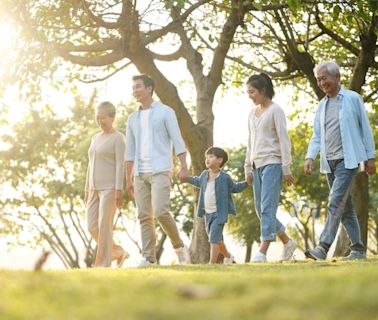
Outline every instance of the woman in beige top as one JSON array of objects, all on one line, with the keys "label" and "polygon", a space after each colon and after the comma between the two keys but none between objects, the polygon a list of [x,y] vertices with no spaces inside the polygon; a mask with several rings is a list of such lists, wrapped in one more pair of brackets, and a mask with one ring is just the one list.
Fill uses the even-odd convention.
[{"label": "woman in beige top", "polygon": [[86,210],[88,222],[88,229],[92,237],[97,243],[97,251],[94,267],[109,267],[114,259],[117,261],[117,266],[121,267],[128,254],[123,248],[113,242],[113,222],[117,207],[121,206],[123,202],[122,189],[123,191],[125,148],[126,144],[124,135],[113,128],[113,124],[116,112],[114,105],[109,102],[103,102],[97,107],[96,114],[96,121],[102,131],[93,137],[88,151],[89,161],[87,172],[85,190],[85,196],[84,201],[86,205]]},{"label": "woman in beige top", "polygon": [[250,114],[248,122],[249,133],[245,164],[246,179],[249,184],[253,182],[254,198],[256,210],[261,222],[261,244],[259,252],[252,258],[252,262],[266,262],[266,254],[270,244],[278,236],[284,244],[281,260],[289,260],[292,256],[297,246],[294,240],[290,239],[285,232],[285,228],[276,217],[278,205],[281,189],[282,177],[288,185],[292,184],[294,179],[290,172],[291,154],[291,146],[286,127],[286,118],[283,110],[279,105],[272,101],[274,95],[274,91],[272,82],[268,75],[262,73],[258,75],[254,75],[249,78],[247,82],[247,91],[249,96],[253,101],[255,105]]}]

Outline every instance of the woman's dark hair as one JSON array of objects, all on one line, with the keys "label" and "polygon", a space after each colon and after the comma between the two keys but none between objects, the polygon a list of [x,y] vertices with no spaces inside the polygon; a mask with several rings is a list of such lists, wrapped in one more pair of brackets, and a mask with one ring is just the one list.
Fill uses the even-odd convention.
[{"label": "woman's dark hair", "polygon": [[272,99],[275,93],[274,94],[273,84],[271,79],[268,75],[264,73],[261,73],[257,75],[253,75],[247,80],[246,84],[249,84],[255,88],[266,96]]}]

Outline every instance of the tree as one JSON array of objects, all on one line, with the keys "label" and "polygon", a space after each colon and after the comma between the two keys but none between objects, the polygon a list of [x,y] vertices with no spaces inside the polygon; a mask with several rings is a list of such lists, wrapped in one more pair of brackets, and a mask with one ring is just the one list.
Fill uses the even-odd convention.
[{"label": "tree", "polygon": [[[8,145],[7,149],[0,151],[1,185],[7,189],[7,193],[2,195],[0,203],[5,213],[3,217],[7,222],[6,228],[3,232],[17,237],[16,243],[21,244],[25,242],[33,247],[45,243],[60,259],[66,268],[80,268],[83,261],[88,268],[92,264],[95,253],[95,247],[83,224],[83,206],[81,198],[86,169],[86,153],[90,138],[94,132],[93,119],[93,103],[94,95],[88,105],[78,98],[76,104],[72,111],[72,116],[62,120],[56,116],[49,105],[40,110],[32,110],[23,123],[16,124],[13,129],[13,134],[2,136],[2,142]],[[85,249],[84,258],[81,253],[83,247]]]},{"label": "tree", "polygon": [[[37,88],[42,74],[46,77],[62,69],[59,65],[63,60],[71,62],[69,80],[84,76],[81,80],[89,82],[108,78],[132,63],[141,72],[150,74],[157,82],[156,92],[162,102],[171,106],[176,112],[187,147],[191,155],[194,173],[199,174],[203,168],[202,154],[213,142],[213,118],[212,107],[216,90],[227,77],[238,83],[247,72],[264,70],[280,81],[291,81],[292,85],[308,90],[307,81],[317,97],[321,96],[312,71],[315,62],[328,57],[342,61],[346,71],[354,67],[350,83],[351,88],[360,91],[366,80],[371,88],[375,88],[377,64],[374,60],[376,44],[377,8],[375,0],[361,0],[356,2],[290,1],[280,3],[265,1],[252,2],[240,0],[209,1],[201,0],[194,3],[180,0],[140,2],[128,0],[87,1],[77,0],[47,2],[39,0],[19,1],[5,0],[3,4],[19,30],[19,40],[22,45],[16,53],[18,63],[9,65],[16,81],[27,82],[30,88]],[[163,73],[158,61],[176,61],[183,58],[196,90],[196,121],[192,118],[176,87]],[[195,218],[192,246],[193,261],[203,262],[208,260],[209,250],[202,220]],[[163,42],[170,54],[157,53],[158,47]],[[366,94],[369,99],[373,99],[377,93],[375,89]],[[89,73],[82,75],[89,68],[95,68],[96,77]],[[343,19],[344,25],[332,23]]]},{"label": "tree", "polygon": [[[234,62],[234,69],[244,70],[243,76],[249,71],[259,72],[263,71],[269,74],[280,83],[289,83],[300,90],[308,93],[311,97],[319,99],[324,95],[318,86],[313,71],[315,64],[325,60],[333,60],[339,63],[342,69],[342,84],[350,89],[362,94],[367,102],[375,102],[378,91],[378,64],[375,60],[377,45],[378,23],[378,2],[371,0],[360,1],[336,1],[332,2],[316,1],[294,1],[294,6],[285,6],[266,11],[252,12],[246,19],[246,30],[235,38],[235,45],[238,50],[231,50],[232,55],[226,56],[229,60]],[[365,173],[361,172],[356,177],[352,193],[361,228],[363,240],[366,245],[367,233],[368,209],[367,203],[368,189],[368,180]],[[336,255],[344,254],[349,241],[342,240],[337,243]],[[243,56],[238,56],[237,52],[243,52],[247,46],[251,53],[249,57]],[[340,232],[342,239],[347,239],[344,232]],[[269,51],[269,55],[263,54]]]},{"label": "tree", "polygon": [[[145,8],[142,3],[130,0],[116,1],[60,1],[52,3],[41,1],[6,1],[7,9],[20,28],[20,41],[24,42],[23,48],[19,51],[22,63],[16,66],[13,73],[30,84],[33,80],[37,84],[40,75],[54,73],[62,59],[76,65],[87,67],[103,67],[102,70],[110,72],[103,79],[110,76],[132,62],[140,72],[149,74],[156,81],[156,92],[162,102],[172,107],[177,115],[184,139],[191,156],[194,173],[199,174],[203,168],[202,156],[207,147],[211,146],[213,141],[213,121],[212,106],[216,90],[222,82],[222,74],[225,57],[238,27],[242,22],[247,9],[245,2],[241,0],[225,1],[225,10],[220,12],[217,4],[207,0],[200,0],[193,4],[188,1],[152,1]],[[192,119],[181,98],[175,85],[169,81],[158,67],[156,61],[172,61],[183,57],[196,88],[196,122]],[[192,261],[203,262],[208,260],[209,253],[203,221],[195,219],[192,245]],[[209,19],[214,27],[214,37],[217,43],[214,53],[204,52],[200,44],[198,31],[206,27],[202,20]],[[174,42],[172,54],[159,54],[153,51],[154,44],[161,42]],[[211,18],[205,13],[210,11],[218,13]],[[161,26],[156,26],[157,21],[169,21]],[[70,77],[75,79],[76,73],[71,72]],[[198,8],[205,8],[207,12],[201,12]],[[220,23],[221,27],[215,27],[215,22]]]}]

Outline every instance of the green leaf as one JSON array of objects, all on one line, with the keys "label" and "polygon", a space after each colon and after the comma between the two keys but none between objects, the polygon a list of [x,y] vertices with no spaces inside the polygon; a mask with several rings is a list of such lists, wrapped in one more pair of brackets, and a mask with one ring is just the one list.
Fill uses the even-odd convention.
[{"label": "green leaf", "polygon": [[333,9],[333,15],[332,13],[333,19],[334,21],[338,20],[341,12],[341,9],[339,5],[336,5]]},{"label": "green leaf", "polygon": [[300,10],[301,5],[301,1],[299,0],[288,0],[287,3],[289,5],[290,9],[294,11],[295,13],[299,8]]}]

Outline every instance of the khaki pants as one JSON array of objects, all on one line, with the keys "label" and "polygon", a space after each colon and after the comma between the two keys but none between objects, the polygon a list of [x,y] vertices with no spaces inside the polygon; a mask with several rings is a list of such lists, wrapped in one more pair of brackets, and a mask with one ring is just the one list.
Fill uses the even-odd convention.
[{"label": "khaki pants", "polygon": [[97,250],[95,264],[96,267],[108,267],[111,265],[111,261],[116,259],[123,254],[123,248],[113,242],[113,221],[116,211],[115,190],[91,190],[88,196],[87,207],[86,205],[88,229],[92,237],[97,243]]},{"label": "khaki pants", "polygon": [[169,237],[174,248],[178,248],[183,247],[183,243],[181,239],[175,222],[169,211],[169,206],[171,186],[171,172],[161,172],[163,173],[151,174],[140,174],[139,176],[135,176],[134,189],[135,187],[135,196],[138,213],[138,217],[141,227],[142,249],[142,255],[150,261],[155,263],[156,259],[156,237],[154,217],[156,217],[166,235]]}]

